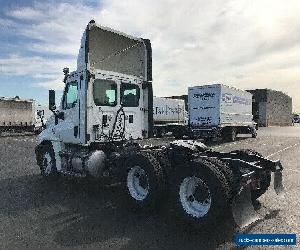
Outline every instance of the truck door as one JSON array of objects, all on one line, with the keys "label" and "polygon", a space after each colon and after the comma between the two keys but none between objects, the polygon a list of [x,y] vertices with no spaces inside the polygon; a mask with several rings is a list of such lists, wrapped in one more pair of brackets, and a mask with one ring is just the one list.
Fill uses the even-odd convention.
[{"label": "truck door", "polygon": [[125,136],[128,138],[132,137],[133,139],[142,138],[142,130],[144,129],[143,125],[142,112],[142,106],[141,104],[143,103],[141,91],[140,86],[136,84],[127,83],[123,83],[122,82],[120,91],[121,93],[120,97],[123,104],[125,115],[126,116],[125,121]]},{"label": "truck door", "polygon": [[59,139],[65,143],[80,143],[79,118],[79,112],[80,100],[78,97],[78,80],[72,80],[67,83],[62,97],[61,110],[60,110],[63,114],[63,119],[58,119],[58,123],[55,127],[55,133],[59,138]]}]

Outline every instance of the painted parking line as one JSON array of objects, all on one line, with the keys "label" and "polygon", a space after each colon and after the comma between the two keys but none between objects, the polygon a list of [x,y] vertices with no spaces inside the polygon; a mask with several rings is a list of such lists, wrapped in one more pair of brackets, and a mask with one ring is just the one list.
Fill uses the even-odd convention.
[{"label": "painted parking line", "polygon": [[295,172],[300,174],[300,170],[294,169],[284,169],[284,171],[288,171]]},{"label": "painted parking line", "polygon": [[298,146],[300,143],[296,143],[296,144],[288,146],[288,147],[282,149],[267,156],[265,157],[268,159],[272,157],[277,154],[279,154],[285,151],[294,147]]}]

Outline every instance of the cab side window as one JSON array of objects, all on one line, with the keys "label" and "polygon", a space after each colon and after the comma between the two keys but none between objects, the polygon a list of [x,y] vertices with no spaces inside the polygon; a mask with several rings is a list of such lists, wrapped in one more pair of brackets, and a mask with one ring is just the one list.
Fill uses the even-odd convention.
[{"label": "cab side window", "polygon": [[108,80],[103,80],[97,79],[94,81],[93,88],[93,96],[95,105],[100,106],[116,106],[117,104],[117,85],[114,81]]},{"label": "cab side window", "polygon": [[121,86],[121,101],[123,102],[123,106],[126,107],[137,107],[139,106],[140,92],[139,86],[132,84],[123,83]]},{"label": "cab side window", "polygon": [[63,109],[69,109],[75,107],[77,103],[78,99],[78,87],[77,82],[72,82],[68,83],[65,89],[65,91],[63,101]]}]

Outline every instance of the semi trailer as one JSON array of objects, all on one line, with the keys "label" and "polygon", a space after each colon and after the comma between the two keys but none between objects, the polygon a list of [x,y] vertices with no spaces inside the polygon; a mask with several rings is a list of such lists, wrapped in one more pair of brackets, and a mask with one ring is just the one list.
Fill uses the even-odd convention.
[{"label": "semi trailer", "polygon": [[230,212],[238,225],[242,227],[251,224],[257,217],[251,203],[269,189],[271,175],[274,174],[274,188],[277,193],[282,192],[282,166],[280,161],[272,161],[251,150],[240,150],[227,153],[215,152],[199,142],[191,140],[176,140],[166,145],[153,146],[146,141],[153,136],[152,52],[150,40],[138,38],[98,25],[92,20],[88,24],[83,34],[77,62],[77,70],[72,72],[64,68],[64,78],[65,88],[59,107],[55,103],[55,91],[49,89],[49,107],[54,115],[48,119],[45,127],[38,137],[35,150],[38,165],[42,176],[49,181],[55,181],[61,176],[92,179],[100,182],[104,180],[118,181],[124,185],[129,202],[135,207],[143,210],[152,211],[162,206],[163,202],[168,202],[176,213],[178,219],[183,219],[187,224],[207,228],[213,225],[222,225],[220,218]]},{"label": "semi trailer", "polygon": [[4,97],[0,98],[0,134],[4,132],[38,132],[42,126],[41,119],[38,115],[38,109],[35,101],[31,99],[21,99],[17,96],[14,98],[6,98]]},{"label": "semi trailer", "polygon": [[153,97],[153,110],[154,132],[155,137],[161,137],[165,134],[169,132],[176,136],[177,131],[181,131],[187,124],[187,112],[185,108],[185,101],[181,99],[174,99],[163,97]]}]

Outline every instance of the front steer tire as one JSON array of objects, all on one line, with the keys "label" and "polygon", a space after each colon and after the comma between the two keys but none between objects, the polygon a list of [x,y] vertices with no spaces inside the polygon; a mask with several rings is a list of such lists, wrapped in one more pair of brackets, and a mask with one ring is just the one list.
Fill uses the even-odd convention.
[{"label": "front steer tire", "polygon": [[139,152],[134,154],[127,158],[125,162],[126,171],[125,186],[127,195],[132,208],[143,211],[148,212],[157,210],[161,204],[163,198],[165,194],[166,186],[166,182],[165,177],[162,166],[156,158],[151,153],[145,152]]},{"label": "front steer tire", "polygon": [[37,163],[40,169],[42,177],[46,180],[49,181],[53,181],[57,179],[58,175],[57,169],[56,167],[56,163],[54,151],[52,145],[46,144],[43,145],[38,147],[36,151],[37,157]]},{"label": "front steer tire", "polygon": [[[199,229],[210,230],[220,224],[229,210],[230,196],[231,191],[228,183],[225,177],[219,169],[212,163],[201,159],[200,159],[189,162],[189,166],[179,166],[174,174],[174,180],[171,189],[171,200],[175,214],[181,223],[180,224],[190,225],[194,228]],[[194,189],[196,191],[190,196],[189,191]],[[192,187],[196,180],[196,188]],[[198,201],[202,201],[200,205]]]}]

